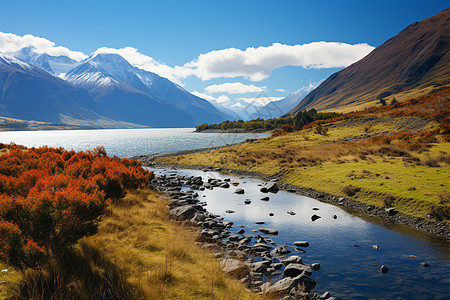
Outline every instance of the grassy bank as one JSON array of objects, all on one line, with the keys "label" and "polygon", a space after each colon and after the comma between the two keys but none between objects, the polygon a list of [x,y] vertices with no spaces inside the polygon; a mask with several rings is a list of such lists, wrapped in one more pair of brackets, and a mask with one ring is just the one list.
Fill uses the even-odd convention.
[{"label": "grassy bank", "polygon": [[448,222],[450,218],[450,198],[449,189],[450,167],[450,145],[448,135],[442,134],[448,125],[445,112],[442,118],[429,117],[448,110],[448,90],[444,99],[441,94],[433,98],[419,99],[403,105],[347,115],[321,125],[304,129],[293,133],[252,141],[230,148],[173,157],[160,158],[160,161],[173,164],[195,166],[210,166],[257,172],[267,175],[282,175],[286,183],[305,188],[309,188],[335,195],[350,197],[361,202],[379,207],[395,207],[403,213],[427,219],[430,214],[433,219]]},{"label": "grassy bank", "polygon": [[121,203],[112,207],[111,212],[100,224],[98,233],[81,241],[90,245],[99,250],[108,260],[113,262],[126,272],[127,280],[137,291],[137,298],[148,299],[252,299],[257,296],[245,290],[244,286],[237,280],[229,278],[221,271],[219,262],[214,259],[213,254],[195,244],[195,231],[170,221],[167,213],[166,200],[162,200],[157,192],[140,190],[127,195]]},{"label": "grassy bank", "polygon": [[110,298],[119,299],[255,299],[267,299],[248,292],[240,281],[226,276],[221,270],[220,263],[214,259],[212,253],[195,244],[195,229],[185,227],[168,219],[166,200],[161,199],[161,195],[148,189],[128,192],[125,198],[112,204],[108,215],[100,222],[98,233],[92,236],[81,239],[71,252],[61,255],[61,259],[38,270],[27,269],[24,273],[2,264],[1,269],[8,268],[8,272],[1,272],[0,298],[29,299],[41,299],[40,294],[50,297],[73,299],[81,297],[104,299]]}]

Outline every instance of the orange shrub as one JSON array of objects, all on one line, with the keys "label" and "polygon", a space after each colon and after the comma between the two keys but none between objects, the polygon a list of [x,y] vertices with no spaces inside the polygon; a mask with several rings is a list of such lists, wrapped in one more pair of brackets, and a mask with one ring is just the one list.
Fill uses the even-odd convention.
[{"label": "orange shrub", "polygon": [[99,219],[106,211],[110,199],[118,199],[124,195],[126,189],[134,189],[148,185],[152,174],[142,168],[138,161],[107,156],[103,147],[84,152],[66,151],[61,148],[52,148],[46,147],[25,149],[18,146],[12,148],[10,152],[0,157],[0,257],[18,267],[35,264],[39,260],[43,258],[43,254],[55,253],[64,247],[70,246],[82,237],[96,233]]}]

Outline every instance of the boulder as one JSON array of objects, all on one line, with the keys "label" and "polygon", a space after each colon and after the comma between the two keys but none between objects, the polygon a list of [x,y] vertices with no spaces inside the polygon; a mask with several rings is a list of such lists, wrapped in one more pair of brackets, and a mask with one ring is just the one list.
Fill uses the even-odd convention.
[{"label": "boulder", "polygon": [[169,214],[176,219],[181,220],[192,219],[198,210],[196,209],[191,205],[184,205],[186,206],[182,206],[174,208],[170,210],[169,209]]},{"label": "boulder", "polygon": [[244,204],[248,205],[251,204],[251,200],[250,199],[246,199],[245,201],[244,199]]},{"label": "boulder", "polygon": [[292,211],[288,211],[287,213],[291,215],[296,215],[296,213]]},{"label": "boulder", "polygon": [[381,264],[380,269],[382,273],[387,273],[389,270],[389,268],[384,265],[382,265]]},{"label": "boulder", "polygon": [[220,184],[220,187],[225,188],[229,188],[230,186],[231,185],[227,182],[222,182],[224,183]]},{"label": "boulder", "polygon": [[244,194],[245,193],[244,189],[240,188],[237,188],[235,191],[236,194]]},{"label": "boulder", "polygon": [[270,261],[259,261],[261,262],[257,262],[250,264],[250,267],[253,272],[260,273],[265,273],[267,269],[270,265]]},{"label": "boulder", "polygon": [[398,211],[391,207],[392,208],[385,208],[385,211],[389,214],[387,215],[392,216],[398,213]]},{"label": "boulder", "polygon": [[278,235],[278,231],[275,229],[264,228],[260,228],[259,231],[266,234]]},{"label": "boulder", "polygon": [[233,210],[226,210],[226,213],[232,214],[230,213],[235,213],[235,211]]},{"label": "boulder", "polygon": [[273,256],[279,255],[277,256],[284,255],[291,253],[290,249],[289,251],[285,246],[279,246],[275,248],[270,252]]},{"label": "boulder", "polygon": [[302,274],[294,278],[290,277],[284,278],[276,282],[272,285],[266,284],[261,287],[263,293],[273,294],[278,295],[285,294],[292,290],[295,286],[304,286],[305,292],[309,292],[316,286],[316,282],[305,274]]},{"label": "boulder", "polygon": [[224,272],[232,276],[239,278],[244,278],[248,273],[248,269],[244,264],[244,263],[236,259],[232,259],[228,258],[229,259],[223,259],[221,263],[222,268],[223,272]]},{"label": "boulder", "polygon": [[260,199],[263,201],[269,201],[270,198],[268,197],[264,197]]},{"label": "boulder", "polygon": [[292,263],[301,264],[302,264],[302,258],[300,256],[294,255],[292,256],[291,256],[283,260],[281,260],[281,263],[285,265],[286,266]]},{"label": "boulder", "polygon": [[309,242],[305,241],[297,241],[292,244],[298,247],[307,247],[309,246]]},{"label": "boulder", "polygon": [[311,219],[313,222],[322,217],[317,215],[315,213],[311,218]]},{"label": "boulder", "polygon": [[312,274],[312,268],[309,266],[301,264],[296,263],[292,263],[287,265],[284,271],[284,276],[287,277],[295,277],[303,273],[309,276]]},{"label": "boulder", "polygon": [[279,189],[276,182],[272,181],[269,182],[265,184],[265,185],[261,187],[260,191],[264,193],[273,192],[271,193],[276,193],[280,190]]},{"label": "boulder", "polygon": [[312,270],[317,271],[320,269],[320,264],[318,263],[313,263],[311,266]]}]

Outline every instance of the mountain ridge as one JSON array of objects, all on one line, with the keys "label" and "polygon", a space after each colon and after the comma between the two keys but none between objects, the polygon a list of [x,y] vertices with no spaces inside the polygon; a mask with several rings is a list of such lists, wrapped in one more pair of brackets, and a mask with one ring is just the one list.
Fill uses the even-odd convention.
[{"label": "mountain ridge", "polygon": [[380,103],[380,99],[392,101],[394,97],[399,101],[405,100],[413,95],[419,95],[428,93],[435,89],[443,88],[450,85],[450,56],[449,52],[450,44],[450,7],[439,13],[422,21],[416,22],[408,26],[374,50],[365,57],[342,70],[333,74],[314,90],[305,97],[296,107],[289,111],[287,115],[292,115],[301,110],[314,108],[321,111],[328,111],[333,110],[342,111],[359,110],[370,107]]}]

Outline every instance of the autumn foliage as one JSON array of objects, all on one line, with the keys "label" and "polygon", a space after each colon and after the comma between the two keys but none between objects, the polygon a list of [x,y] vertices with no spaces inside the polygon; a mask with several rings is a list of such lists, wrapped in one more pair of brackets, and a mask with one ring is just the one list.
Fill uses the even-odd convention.
[{"label": "autumn foliage", "polygon": [[90,151],[83,152],[67,151],[61,148],[56,149],[47,147],[26,149],[22,147],[12,147],[9,153],[0,156],[0,258],[17,267],[32,266],[51,254],[73,244],[82,237],[94,234],[97,230],[99,218],[106,213],[109,201],[117,201],[122,197],[127,189],[134,189],[148,185],[152,174],[143,169],[138,161],[107,156],[104,148],[100,147]]}]

